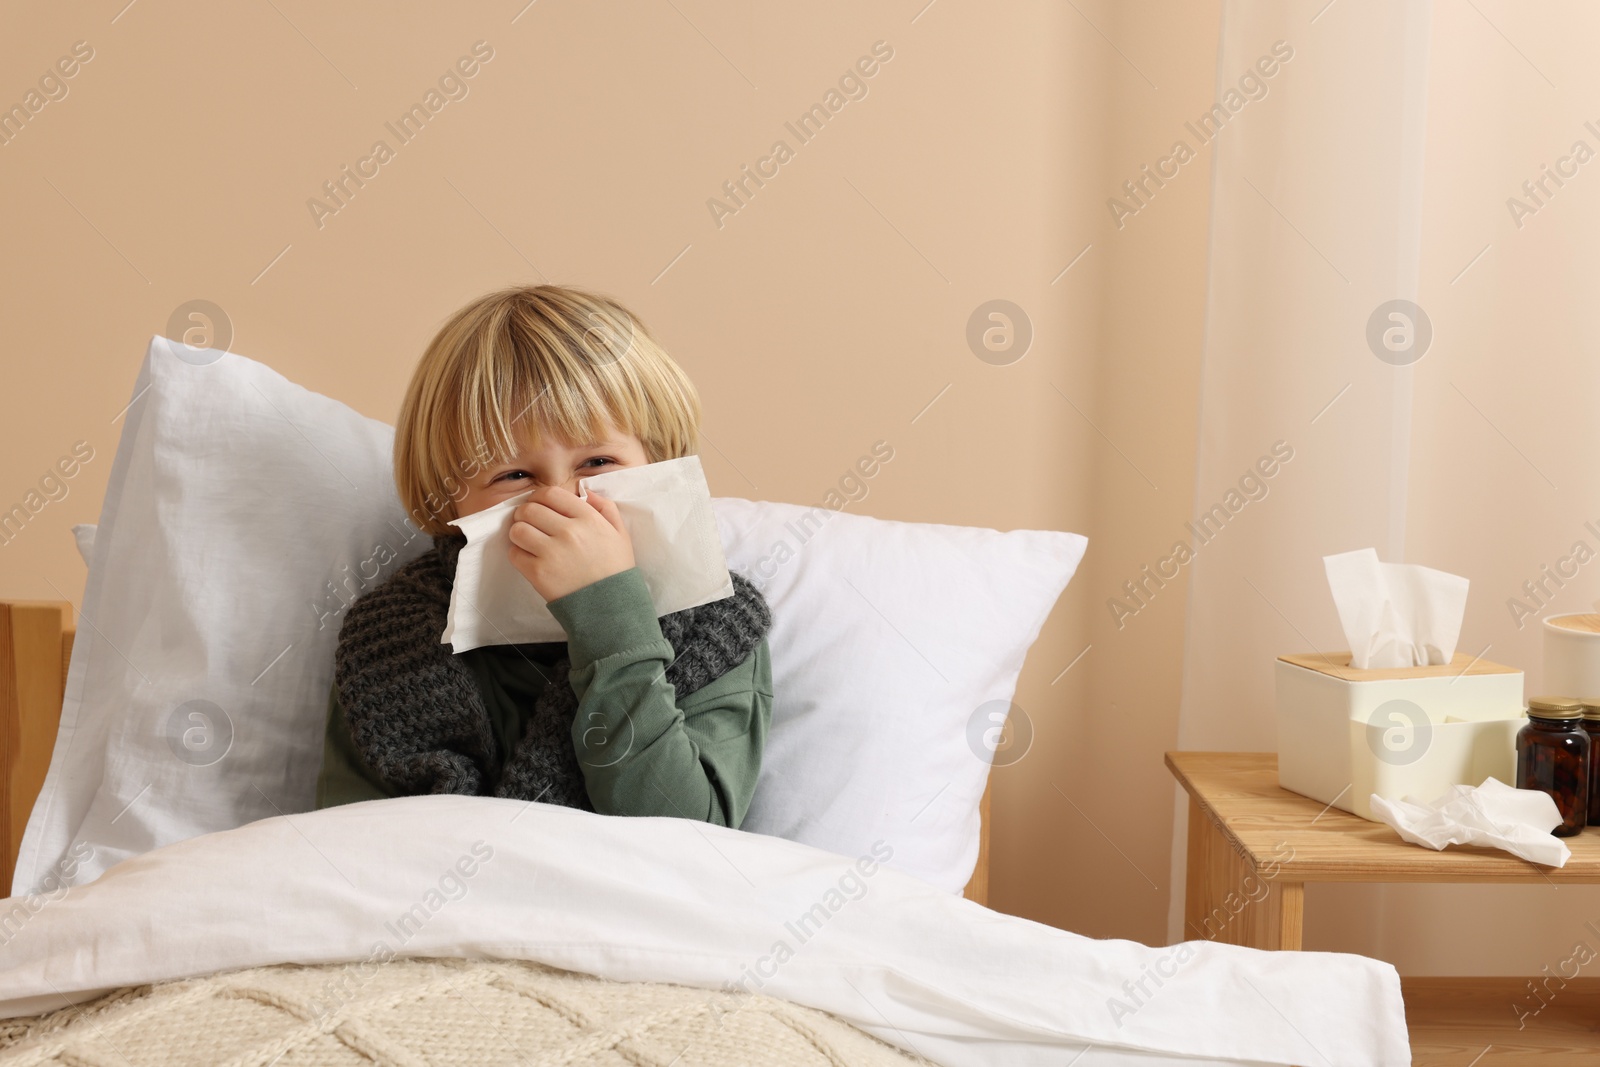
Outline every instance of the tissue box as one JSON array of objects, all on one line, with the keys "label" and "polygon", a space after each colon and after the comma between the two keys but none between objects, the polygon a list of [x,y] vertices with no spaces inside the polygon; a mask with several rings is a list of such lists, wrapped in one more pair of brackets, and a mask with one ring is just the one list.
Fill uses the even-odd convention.
[{"label": "tissue box", "polygon": [[1477,786],[1490,776],[1515,785],[1515,735],[1524,720],[1523,671],[1457,653],[1450,665],[1381,669],[1353,669],[1348,653],[1284,655],[1275,662],[1280,784],[1285,788],[1368,819],[1375,819],[1368,800],[1372,793],[1395,801],[1410,795],[1428,803],[1456,784]]}]

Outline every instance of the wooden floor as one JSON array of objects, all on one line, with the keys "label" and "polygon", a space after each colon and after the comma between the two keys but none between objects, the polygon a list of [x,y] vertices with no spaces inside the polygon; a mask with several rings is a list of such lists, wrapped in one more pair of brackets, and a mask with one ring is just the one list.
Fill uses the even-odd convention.
[{"label": "wooden floor", "polygon": [[[1413,1067],[1591,1067],[1600,1064],[1600,978],[1576,978],[1560,989],[1555,979],[1543,1007],[1527,988],[1527,978],[1416,978],[1402,980],[1412,1044]],[[1519,1030],[1519,1008],[1532,1013]]]}]

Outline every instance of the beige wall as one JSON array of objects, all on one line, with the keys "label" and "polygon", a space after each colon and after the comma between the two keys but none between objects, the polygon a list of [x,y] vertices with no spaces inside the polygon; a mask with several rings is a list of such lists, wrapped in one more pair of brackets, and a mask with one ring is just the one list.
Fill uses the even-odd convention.
[{"label": "beige wall", "polygon": [[[1038,734],[1026,759],[996,773],[993,874],[997,907],[1093,935],[1166,940],[1173,792],[1159,755],[1175,743],[1186,593],[1176,583],[1119,631],[1104,601],[1179,534],[1193,498],[1195,415],[1203,305],[1209,155],[1205,152],[1120,231],[1104,201],[1212,101],[1219,3],[816,3],[782,13],[754,3],[558,3],[344,8],[292,2],[235,7],[109,2],[90,12],[42,3],[11,14],[0,42],[0,104],[20,99],[54,62],[84,40],[94,56],[0,153],[6,223],[0,310],[8,326],[0,439],[0,507],[21,501],[57,459],[85,440],[95,456],[0,554],[0,596],[80,599],[84,575],[67,528],[96,519],[143,344],[184,301],[207,298],[228,312],[236,350],[376,418],[391,421],[419,350],[447,312],[492,286],[549,279],[611,290],[643,315],[699,384],[708,413],[703,451],[715,494],[815,503],[879,437],[896,450],[856,510],[903,520],[1082,531],[1092,538],[1086,562],[1035,646],[1016,697]],[[1037,331],[1031,352],[1009,367],[980,362],[963,339],[972,309],[995,297],[1021,304]],[[816,140],[801,146],[785,128],[880,39],[894,52]],[[408,145],[384,129],[481,39],[494,55]],[[705,201],[783,138],[795,155],[739,212],[716,225]],[[384,138],[395,153],[338,213],[315,222],[306,201]]]},{"label": "beige wall", "polygon": [[[1160,757],[1176,744],[1186,597],[1183,582],[1170,583],[1136,616],[1115,622],[1105,603],[1183,534],[1193,498],[1197,397],[1205,291],[1210,152],[1204,149],[1118,229],[1105,202],[1184,136],[1183,123],[1212,103],[1219,5],[1125,4],[1083,8],[1099,27],[1065,7],[1056,50],[1064,74],[1053,125],[1066,136],[1054,165],[1068,182],[1054,193],[1062,267],[1090,243],[1085,257],[1051,288],[1066,311],[1062,338],[1033,369],[1068,396],[1081,413],[1052,391],[1044,418],[1062,436],[1053,479],[1064,487],[1085,478],[1088,506],[1067,511],[1065,521],[1091,538],[1085,563],[1032,655],[1017,698],[1038,720],[1038,746],[1026,761],[996,772],[995,905],[1094,936],[1167,941],[1173,786]],[[1066,676],[1051,682],[1087,646],[1088,650]]]}]

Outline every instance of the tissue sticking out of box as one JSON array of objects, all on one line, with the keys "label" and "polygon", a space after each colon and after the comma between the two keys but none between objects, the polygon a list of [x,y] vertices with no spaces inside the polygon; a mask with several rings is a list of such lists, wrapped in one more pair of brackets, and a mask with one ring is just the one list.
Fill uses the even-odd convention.
[{"label": "tissue sticking out of box", "polygon": [[1351,666],[1358,668],[1394,668],[1449,664],[1454,655],[1462,624],[1469,584],[1468,579],[1418,565],[1383,563],[1372,548],[1323,557],[1328,581],[1352,655]]}]

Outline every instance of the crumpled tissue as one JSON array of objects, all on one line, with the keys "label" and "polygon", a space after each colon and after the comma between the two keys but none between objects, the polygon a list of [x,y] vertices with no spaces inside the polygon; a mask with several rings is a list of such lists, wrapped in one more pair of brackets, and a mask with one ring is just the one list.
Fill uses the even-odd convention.
[{"label": "crumpled tissue", "polygon": [[1394,802],[1372,793],[1370,803],[1373,813],[1407,841],[1442,851],[1449,844],[1478,845],[1502,849],[1531,862],[1559,868],[1571,857],[1570,848],[1550,832],[1563,821],[1553,798],[1539,790],[1517,789],[1489,776],[1480,787],[1457,785],[1429,805],[1410,797]]},{"label": "crumpled tissue", "polygon": [[[708,485],[698,456],[694,455],[607,472],[578,480],[578,495],[585,499],[592,489],[615,503],[631,539],[635,561],[650,592],[657,617],[731,596],[734,592],[712,506]],[[440,639],[457,654],[480,646],[568,640],[567,634],[536,590],[511,563],[509,534],[514,510],[534,492],[529,490],[490,508],[452,521],[469,539],[459,554],[445,630]]]},{"label": "crumpled tissue", "polygon": [[1463,619],[1469,583],[1466,578],[1418,565],[1381,563],[1375,549],[1369,548],[1323,557],[1328,581],[1350,649],[1352,666],[1361,669],[1450,664],[1454,655]]}]

